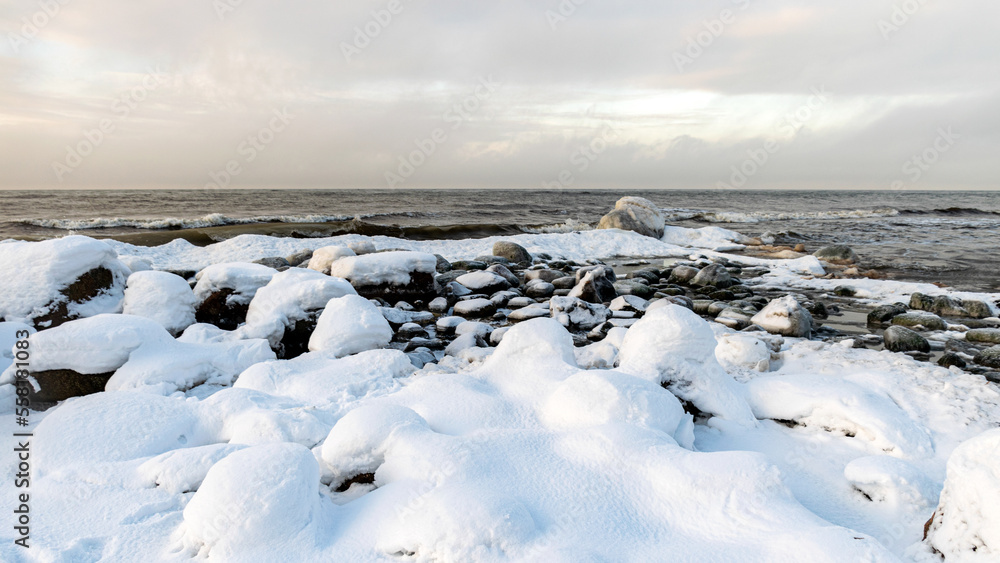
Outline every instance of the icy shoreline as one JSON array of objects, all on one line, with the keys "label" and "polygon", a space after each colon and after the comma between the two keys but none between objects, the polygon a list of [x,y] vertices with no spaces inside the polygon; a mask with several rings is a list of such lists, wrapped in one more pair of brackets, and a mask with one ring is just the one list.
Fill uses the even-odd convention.
[{"label": "icy shoreline", "polygon": [[[70,399],[44,413],[35,413],[33,511],[31,560],[269,560],[505,560],[578,561],[685,559],[756,560],[939,560],[930,547],[973,561],[997,557],[996,512],[956,529],[954,512],[995,487],[996,455],[968,453],[948,462],[956,447],[982,434],[962,452],[996,452],[1000,422],[1000,390],[980,375],[922,362],[898,353],[853,348],[853,341],[829,342],[732,329],[703,319],[677,303],[653,308],[632,299],[617,318],[630,321],[583,347],[551,313],[501,329],[473,321],[456,340],[496,339],[495,347],[467,346],[417,368],[400,349],[380,349],[406,322],[383,324],[396,317],[351,294],[362,287],[309,270],[282,276],[270,293],[256,289],[280,277],[260,268],[238,274],[251,285],[235,290],[260,294],[243,327],[231,333],[205,328],[175,339],[166,331],[191,323],[176,315],[151,319],[134,316],[171,307],[154,299],[132,302],[133,315],[117,315],[128,291],[70,308],[83,317],[31,337],[38,369],[75,367],[80,373],[114,372],[106,392]],[[859,279],[823,279],[824,265],[814,257],[777,261],[723,253],[743,247],[739,234],[713,228],[668,230],[663,241],[626,231],[602,230],[451,241],[420,241],[350,235],[313,240],[246,235],[203,248],[180,240],[155,248],[77,238],[81,254],[61,253],[59,267],[37,262],[4,272],[0,345],[10,350],[27,300],[41,301],[93,265],[72,262],[86,251],[114,250],[97,261],[118,276],[147,269],[181,272],[335,246],[411,251],[408,272],[421,273],[428,253],[456,262],[491,255],[496,242],[511,241],[549,262],[621,257],[715,261],[768,271],[746,280],[747,286],[827,291],[849,282],[864,303],[908,302],[914,292],[983,301],[993,309],[1000,294],[957,293],[928,284]],[[309,301],[338,304],[318,326],[306,354],[278,360],[271,351],[283,324]],[[13,413],[12,358],[4,357],[0,412]],[[6,561],[25,556],[7,540],[0,551]],[[938,510],[929,541],[923,543],[924,523]],[[362,264],[334,270],[357,278]],[[490,276],[472,276],[465,283],[490,285]],[[368,343],[359,350],[340,347],[344,340]],[[17,464],[8,456],[3,463],[12,474]],[[13,491],[1,506],[10,514]]]}]

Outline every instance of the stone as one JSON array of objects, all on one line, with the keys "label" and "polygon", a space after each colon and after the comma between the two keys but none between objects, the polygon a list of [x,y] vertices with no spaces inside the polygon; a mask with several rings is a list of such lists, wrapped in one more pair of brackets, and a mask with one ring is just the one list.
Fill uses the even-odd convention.
[{"label": "stone", "polygon": [[296,267],[306,263],[310,260],[313,255],[314,251],[309,249],[304,249],[287,256],[285,259],[291,267]]},{"label": "stone", "polygon": [[489,266],[486,271],[494,273],[503,277],[512,287],[516,287],[521,284],[518,276],[505,266],[501,264],[494,264]]},{"label": "stone", "polygon": [[758,313],[752,317],[752,322],[763,328],[769,333],[792,337],[801,337],[806,338],[810,336],[813,326],[813,320],[811,314],[791,295],[773,300]]},{"label": "stone", "polygon": [[913,309],[929,311],[931,310],[934,298],[918,292],[914,292],[911,296],[909,307]]},{"label": "stone", "polygon": [[435,327],[438,332],[442,334],[450,334],[454,332],[457,327],[467,321],[463,317],[455,316],[450,316],[448,317],[443,317],[437,320],[435,324]]},{"label": "stone", "polygon": [[443,314],[450,308],[450,304],[447,298],[443,297],[438,297],[430,301],[428,305],[428,309],[433,313]]},{"label": "stone", "polygon": [[894,317],[907,312],[906,306],[902,304],[896,303],[897,304],[880,305],[867,314],[867,325],[876,327],[888,325]]},{"label": "stone", "polygon": [[941,331],[947,329],[947,323],[938,316],[932,313],[922,312],[910,312],[897,315],[891,319],[891,324],[902,326],[918,330]]},{"label": "stone", "polygon": [[638,270],[629,273],[626,277],[626,279],[634,279],[639,280],[648,285],[658,284],[660,278],[659,277],[658,271],[644,270]]},{"label": "stone", "polygon": [[976,319],[981,319],[991,317],[992,313],[991,307],[985,302],[976,300],[962,300],[962,306],[967,312],[969,317]]},{"label": "stone", "polygon": [[638,313],[644,313],[649,305],[649,301],[636,295],[622,295],[612,300],[609,308],[613,311],[630,311]]},{"label": "stone", "polygon": [[553,297],[550,301],[550,315],[561,324],[571,330],[589,330],[611,318],[611,311],[606,307],[600,304],[590,303],[575,297]]},{"label": "stone", "polygon": [[986,343],[991,344],[1000,344],[1000,329],[992,328],[982,328],[980,329],[973,329],[966,332],[965,335],[966,340],[970,342]]},{"label": "stone", "polygon": [[367,298],[380,297],[391,302],[402,300],[429,300],[437,296],[439,288],[435,280],[436,258],[431,254],[407,251],[390,251],[342,257],[331,264],[330,275],[349,281],[359,295]]},{"label": "stone", "polygon": [[956,317],[965,317],[969,316],[969,312],[964,307],[961,302],[953,299],[947,296],[936,296],[931,305],[930,311],[938,315]]},{"label": "stone", "polygon": [[71,320],[79,317],[69,312],[68,303],[84,303],[98,297],[99,295],[117,290],[123,294],[126,277],[120,273],[114,273],[102,265],[86,272],[60,291],[61,296],[44,308],[47,312],[31,319],[33,324],[39,328],[53,328]]},{"label": "stone", "polygon": [[587,266],[579,268],[575,273],[575,278],[577,284],[586,276],[586,274],[592,271],[603,271],[605,278],[612,282],[617,281],[617,276],[612,268],[610,266],[600,265]]},{"label": "stone", "polygon": [[287,269],[292,266],[287,259],[283,257],[265,257],[253,261],[252,263],[263,265],[281,271]]},{"label": "stone", "polygon": [[537,279],[551,283],[555,280],[565,277],[565,273],[559,270],[545,269],[539,269],[535,270],[526,270],[524,273],[524,279],[526,283]]},{"label": "stone", "polygon": [[859,258],[855,252],[849,246],[843,245],[832,245],[821,248],[812,255],[821,260],[834,264],[852,264],[858,262]]},{"label": "stone", "polygon": [[1000,345],[993,346],[982,351],[975,356],[974,361],[978,364],[989,368],[1000,369]]},{"label": "stone", "polygon": [[654,297],[656,290],[637,280],[630,280],[626,279],[614,283],[613,287],[617,295],[633,295],[645,299],[649,299]]},{"label": "stone", "polygon": [[[602,303],[613,300],[618,294],[613,283],[613,279],[608,279],[607,275],[607,271],[603,266],[588,269],[579,279],[577,285],[568,293],[568,297],[578,298],[591,303]],[[580,273],[578,270],[578,277]]]},{"label": "stone", "polygon": [[807,305],[807,309],[814,318],[823,319],[827,319],[829,315],[829,312],[825,304],[819,301],[811,303]]},{"label": "stone", "polygon": [[708,286],[714,287],[722,289],[733,285],[733,280],[728,270],[723,266],[719,264],[711,264],[701,269],[694,278],[689,281],[691,285],[703,287]]},{"label": "stone", "polygon": [[663,237],[665,224],[664,217],[657,205],[647,199],[638,197],[626,196],[616,202],[615,209],[601,218],[598,225],[598,229],[617,229],[633,231],[643,235],[659,239]]},{"label": "stone", "polygon": [[454,306],[453,313],[464,317],[479,317],[477,318],[492,316],[497,310],[497,305],[488,299],[482,298],[476,298],[457,302]]},{"label": "stone", "polygon": [[439,254],[435,254],[436,262],[436,271],[439,273],[444,273],[452,270],[452,265],[446,258]]},{"label": "stone", "polygon": [[463,350],[476,347],[485,349],[488,345],[484,338],[478,334],[474,333],[467,333],[459,336],[449,344],[445,349],[445,354],[451,356],[457,356]]},{"label": "stone", "polygon": [[34,410],[44,410],[39,407],[46,407],[67,399],[102,392],[114,372],[98,374],[84,374],[66,369],[33,372],[30,375],[37,381],[39,390],[35,391],[33,386],[28,386],[29,391],[28,398]]},{"label": "stone", "polygon": [[680,284],[687,285],[697,276],[700,270],[694,267],[681,265],[674,267],[668,279],[668,283],[675,284]]},{"label": "stone", "polygon": [[524,247],[516,243],[508,241],[499,241],[493,244],[492,251],[493,255],[505,258],[512,263],[526,266],[532,264],[532,256]]},{"label": "stone", "polygon": [[931,349],[928,341],[917,332],[899,325],[894,325],[887,328],[883,335],[884,346],[888,350],[895,352],[908,352],[913,351],[925,353],[929,353]]},{"label": "stone", "polygon": [[946,352],[938,359],[937,364],[943,367],[957,367],[963,369],[967,367],[966,361],[959,355],[953,352]]},{"label": "stone", "polygon": [[331,245],[316,249],[313,253],[308,262],[306,268],[314,270],[329,275],[331,270],[332,263],[341,258],[349,256],[356,256],[355,252],[345,245]]},{"label": "stone", "polygon": [[485,262],[473,260],[460,260],[452,262],[452,269],[471,271],[484,270],[489,266]]},{"label": "stone", "polygon": [[845,297],[854,297],[857,292],[855,288],[848,286],[838,286],[834,288],[833,293],[838,296]]},{"label": "stone", "polygon": [[482,271],[470,272],[459,277],[454,281],[471,290],[475,293],[492,294],[498,291],[502,291],[510,288],[512,284],[502,276],[493,272],[484,270]]},{"label": "stone", "polygon": [[534,298],[546,298],[554,295],[555,287],[553,284],[540,280],[536,280],[525,287],[525,295]]},{"label": "stone", "polygon": [[536,303],[536,300],[530,297],[525,297],[514,297],[509,300],[507,304],[507,308],[516,309],[529,306],[530,305]]},{"label": "stone", "polygon": [[519,322],[535,318],[550,316],[550,312],[549,309],[541,307],[525,307],[512,311],[506,318],[513,322]]},{"label": "stone", "polygon": [[243,302],[230,297],[236,295],[235,290],[228,288],[224,288],[211,293],[195,308],[195,322],[211,324],[228,331],[235,330],[240,324],[245,323],[250,300]]}]

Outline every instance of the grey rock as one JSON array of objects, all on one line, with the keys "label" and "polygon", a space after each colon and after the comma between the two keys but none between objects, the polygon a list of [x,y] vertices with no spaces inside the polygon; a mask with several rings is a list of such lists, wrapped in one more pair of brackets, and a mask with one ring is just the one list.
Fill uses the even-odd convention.
[{"label": "grey rock", "polygon": [[525,293],[528,297],[537,298],[546,298],[554,295],[555,287],[553,284],[540,280],[536,280],[525,287]]},{"label": "grey rock", "polygon": [[600,219],[598,229],[619,229],[633,231],[643,235],[659,239],[663,236],[665,223],[663,215],[655,204],[647,199],[635,197],[623,197],[616,202],[616,208]]},{"label": "grey rock", "polygon": [[867,317],[867,325],[877,327],[889,324],[894,317],[908,312],[906,306],[898,304],[881,305],[870,311]]},{"label": "grey rock", "polygon": [[611,312],[606,306],[587,302],[575,297],[553,297],[550,301],[550,315],[566,327],[575,330],[589,330],[601,323],[607,321],[611,316]]},{"label": "grey rock", "polygon": [[572,289],[576,285],[576,281],[575,276],[563,276],[551,281],[556,289]]},{"label": "grey rock", "polygon": [[855,252],[849,246],[843,245],[832,245],[821,248],[813,254],[816,258],[835,264],[852,264],[858,262],[859,258]]},{"label": "grey rock", "polygon": [[630,280],[626,279],[614,283],[613,287],[618,295],[633,295],[645,299],[649,299],[653,297],[656,291],[647,285],[637,280]]},{"label": "grey rock", "polygon": [[695,277],[690,281],[691,285],[699,286],[703,287],[708,286],[720,288],[727,288],[733,284],[732,278],[728,270],[723,266],[719,264],[712,264],[701,269]]},{"label": "grey rock", "polygon": [[466,317],[479,317],[477,318],[492,316],[497,310],[497,305],[488,299],[482,298],[478,298],[457,302],[454,306],[453,310],[454,314]]},{"label": "grey rock", "polygon": [[982,301],[972,300],[963,300],[962,303],[963,308],[967,311],[969,317],[977,319],[987,318],[992,316],[992,312],[990,306],[986,303]]},{"label": "grey rock", "polygon": [[437,297],[431,301],[428,305],[428,309],[432,312],[441,314],[446,312],[450,306],[448,299],[444,297]]},{"label": "grey rock", "polygon": [[1000,329],[992,328],[983,328],[979,329],[972,329],[965,333],[966,341],[973,342],[995,344],[1000,344]]},{"label": "grey rock", "polygon": [[638,313],[644,313],[649,305],[649,301],[647,299],[634,295],[622,295],[612,300],[609,308],[613,311],[630,311]]},{"label": "grey rock", "polygon": [[313,254],[313,250],[305,249],[296,252],[284,258],[291,267],[296,267],[308,262],[311,258]]},{"label": "grey rock", "polygon": [[280,271],[287,269],[291,266],[290,262],[284,257],[267,257],[255,260],[251,263],[260,264]]},{"label": "grey rock", "polygon": [[1000,369],[1000,345],[996,346],[993,346],[982,351],[974,357],[974,361],[978,364],[989,368]]},{"label": "grey rock", "polygon": [[700,270],[696,268],[689,266],[680,265],[673,268],[668,279],[668,283],[675,284],[680,284],[687,285],[697,276]]},{"label": "grey rock", "polygon": [[507,319],[513,322],[519,322],[535,318],[550,316],[550,312],[548,309],[540,307],[524,307],[513,311],[507,315]]},{"label": "grey rock", "polygon": [[585,277],[588,272],[600,270],[604,272],[604,277],[610,281],[613,282],[617,281],[617,277],[614,271],[610,266],[602,265],[596,265],[592,266],[587,266],[579,268],[575,273],[575,279],[577,284]]},{"label": "grey rock", "polygon": [[532,264],[532,256],[524,247],[516,243],[508,241],[499,241],[493,244],[492,251],[494,255],[505,258],[512,263],[526,265]]},{"label": "grey rock", "polygon": [[434,254],[437,260],[436,265],[436,271],[439,273],[444,273],[452,270],[452,264],[440,254]]},{"label": "grey rock", "polygon": [[952,367],[952,366],[964,369],[967,365],[966,361],[960,356],[953,352],[946,352],[938,359],[937,364],[943,367]]},{"label": "grey rock", "polygon": [[445,349],[445,355],[456,356],[462,351],[466,349],[475,347],[484,348],[489,346],[483,337],[476,333],[470,332],[459,336],[448,345]]},{"label": "grey rock", "polygon": [[591,303],[602,303],[613,300],[618,294],[613,283],[613,279],[607,278],[607,270],[602,266],[592,268],[582,269],[580,270],[586,270],[582,276],[577,271],[578,281],[576,286],[568,292],[568,296],[578,298]]},{"label": "grey rock", "polygon": [[906,352],[913,351],[929,353],[931,349],[928,340],[918,333],[902,326],[894,325],[886,329],[883,335],[884,346],[888,350],[895,352]]},{"label": "grey rock", "polygon": [[486,271],[488,271],[499,275],[505,279],[511,286],[515,287],[519,285],[520,281],[517,275],[512,272],[509,268],[501,264],[495,264],[488,267]]},{"label": "grey rock", "polygon": [[897,325],[915,329],[916,330],[920,329],[934,331],[947,330],[947,323],[937,315],[927,312],[909,312],[893,317],[891,323]]},{"label": "grey rock", "polygon": [[492,294],[498,291],[502,291],[510,288],[512,284],[502,276],[490,271],[480,271],[476,272],[470,272],[461,276],[454,281],[477,293]]}]

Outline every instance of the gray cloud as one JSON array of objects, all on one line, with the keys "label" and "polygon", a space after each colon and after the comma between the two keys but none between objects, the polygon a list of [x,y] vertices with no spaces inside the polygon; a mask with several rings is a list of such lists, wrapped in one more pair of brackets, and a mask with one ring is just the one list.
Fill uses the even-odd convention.
[{"label": "gray cloud", "polygon": [[[230,185],[250,187],[386,187],[386,172],[400,174],[400,159],[422,162],[399,185],[409,187],[526,187],[550,185],[568,170],[573,187],[718,187],[769,141],[779,148],[747,178],[746,187],[884,188],[900,178],[906,161],[932,146],[940,128],[953,128],[957,142],[908,188],[996,188],[994,160],[1000,145],[1000,72],[1000,39],[992,28],[1000,15],[1000,4],[904,0],[799,4],[785,0],[685,2],[574,0],[490,2],[399,0],[397,13],[386,19],[389,0],[345,3],[306,1],[286,4],[256,0],[201,2],[67,2],[29,39],[22,23],[42,10],[37,2],[18,0],[0,10],[0,27],[6,39],[0,51],[0,187],[202,187],[234,161],[239,169]],[[444,137],[429,156],[409,156],[440,130]],[[280,130],[267,131],[275,110],[295,116]],[[477,99],[478,81],[491,75],[500,87]],[[814,88],[827,92],[823,103],[808,106]],[[66,153],[93,148],[77,160]],[[243,150],[256,137],[261,150]]]}]

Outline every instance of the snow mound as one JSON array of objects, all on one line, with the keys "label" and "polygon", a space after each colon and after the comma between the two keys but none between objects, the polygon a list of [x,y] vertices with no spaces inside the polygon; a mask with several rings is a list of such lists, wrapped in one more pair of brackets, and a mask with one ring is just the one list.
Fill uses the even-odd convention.
[{"label": "snow mound", "polygon": [[178,334],[195,322],[195,295],[186,280],[172,273],[157,271],[141,271],[129,275],[124,293],[123,314],[148,318],[157,322],[173,335]]},{"label": "snow mound", "polygon": [[139,466],[138,473],[149,487],[159,487],[173,494],[177,494],[197,491],[211,467],[226,456],[245,447],[238,444],[212,444],[203,446],[179,449],[167,452],[150,459]]},{"label": "snow mound", "polygon": [[553,428],[563,430],[575,429],[614,423],[626,423],[656,430],[672,436],[687,416],[677,398],[657,385],[630,375],[612,371],[582,371],[564,380],[549,397],[542,410],[541,419]]},{"label": "snow mound", "polygon": [[309,269],[321,272],[325,274],[330,274],[332,263],[339,259],[344,257],[357,255],[353,250],[345,246],[335,245],[317,248],[309,261],[307,267]]},{"label": "snow mound", "polygon": [[1000,480],[1000,429],[993,429],[963,443],[954,450],[947,463],[947,476],[938,506],[927,528],[925,542],[927,546],[939,553],[948,561],[990,562],[1000,560],[1000,489],[997,485]]},{"label": "snow mound", "polygon": [[393,440],[404,440],[411,435],[430,431],[426,421],[411,409],[400,406],[384,404],[375,404],[354,409],[339,420],[330,432],[322,447],[321,456],[325,464],[324,482],[339,483],[351,477],[365,473],[375,473],[385,460],[385,455]]},{"label": "snow mound", "polygon": [[750,238],[737,232],[719,227],[706,227],[695,229],[671,226],[665,226],[662,241],[673,245],[700,248],[722,252],[743,249]]},{"label": "snow mound", "polygon": [[870,442],[873,448],[896,457],[920,459],[934,455],[934,446],[927,430],[914,421],[889,397],[846,380],[814,375],[757,377],[746,384],[747,398],[756,417],[795,422],[802,425],[840,433]]},{"label": "snow mound", "polygon": [[123,297],[124,282],[130,271],[118,258],[116,252],[106,243],[83,236],[68,236],[63,238],[36,242],[17,241],[0,244],[0,264],[5,265],[0,271],[0,318],[10,321],[36,318],[52,312],[53,304],[67,302],[67,296],[60,293],[84,274],[98,268],[105,268],[112,273],[112,286],[93,299],[82,303],[67,303],[67,311],[73,318],[120,311]]},{"label": "snow mound", "polygon": [[356,295],[346,295],[330,300],[318,320],[316,327],[309,340],[308,346],[310,351],[323,351],[336,357],[340,357],[364,351],[385,347],[393,337],[393,332],[388,322],[376,306],[366,299]]},{"label": "snow mound", "polygon": [[324,353],[308,353],[290,360],[281,360],[255,364],[241,374],[234,384],[234,388],[246,388],[317,405],[336,404],[347,404],[360,398],[369,397],[397,389],[399,385],[396,379],[410,374],[415,369],[406,354],[398,350],[373,350],[342,358],[336,359]]},{"label": "snow mound", "polygon": [[236,331],[242,338],[263,338],[269,341],[272,348],[277,348],[283,335],[285,328],[292,326],[296,321],[306,319],[311,311],[317,311],[325,307],[331,299],[357,293],[347,281],[304,268],[291,268],[274,275],[266,286],[258,289],[248,308],[246,324]]},{"label": "snow mound", "polygon": [[318,492],[319,478],[317,462],[309,450],[300,445],[283,443],[256,446],[232,453],[214,465],[208,472],[201,486],[184,509],[181,531],[183,545],[193,554],[215,560],[249,561],[284,560],[290,547],[299,542],[314,543],[320,496]]},{"label": "snow mound", "polygon": [[568,331],[556,320],[549,318],[538,318],[525,321],[511,327],[504,335],[502,340],[485,364],[508,371],[517,371],[524,370],[531,371],[535,368],[543,369],[547,364],[558,363],[576,367],[576,362],[572,337]]},{"label": "snow mound", "polygon": [[940,489],[920,470],[909,462],[890,456],[880,455],[857,458],[848,463],[844,470],[844,476],[851,484],[873,502],[886,503],[894,507],[903,506],[921,508],[933,505]]},{"label": "snow mound", "polygon": [[105,392],[68,400],[45,417],[35,429],[35,442],[32,454],[36,456],[38,476],[83,464],[94,464],[130,460],[157,455],[179,448],[199,445],[205,442],[205,436],[199,426],[199,418],[195,410],[183,400],[136,392]]},{"label": "snow mound", "polygon": [[722,368],[715,357],[716,340],[707,322],[688,309],[675,305],[654,309],[629,328],[619,351],[619,370],[665,386],[678,397],[689,402],[702,411],[748,427],[755,427],[756,421],[744,398],[742,388]]},{"label": "snow mound", "polygon": [[715,349],[715,356],[721,365],[725,367],[727,372],[731,372],[737,369],[744,369],[762,372],[767,372],[770,368],[771,352],[767,345],[761,340],[752,335],[736,333],[723,333],[715,335],[718,343]]},{"label": "snow mound", "polygon": [[68,369],[85,374],[97,374],[115,371],[127,362],[132,352],[144,344],[159,347],[169,346],[173,339],[160,324],[152,320],[137,316],[104,314],[68,322],[58,327],[38,332],[29,338],[32,354],[31,367],[33,371]]},{"label": "snow mound", "polygon": [[227,302],[233,304],[249,304],[260,287],[266,286],[278,272],[274,269],[260,264],[236,262],[228,262],[208,266],[196,274],[197,283],[194,288],[195,297],[198,303],[205,301],[212,294],[221,290],[231,290],[232,294],[227,297]]}]

